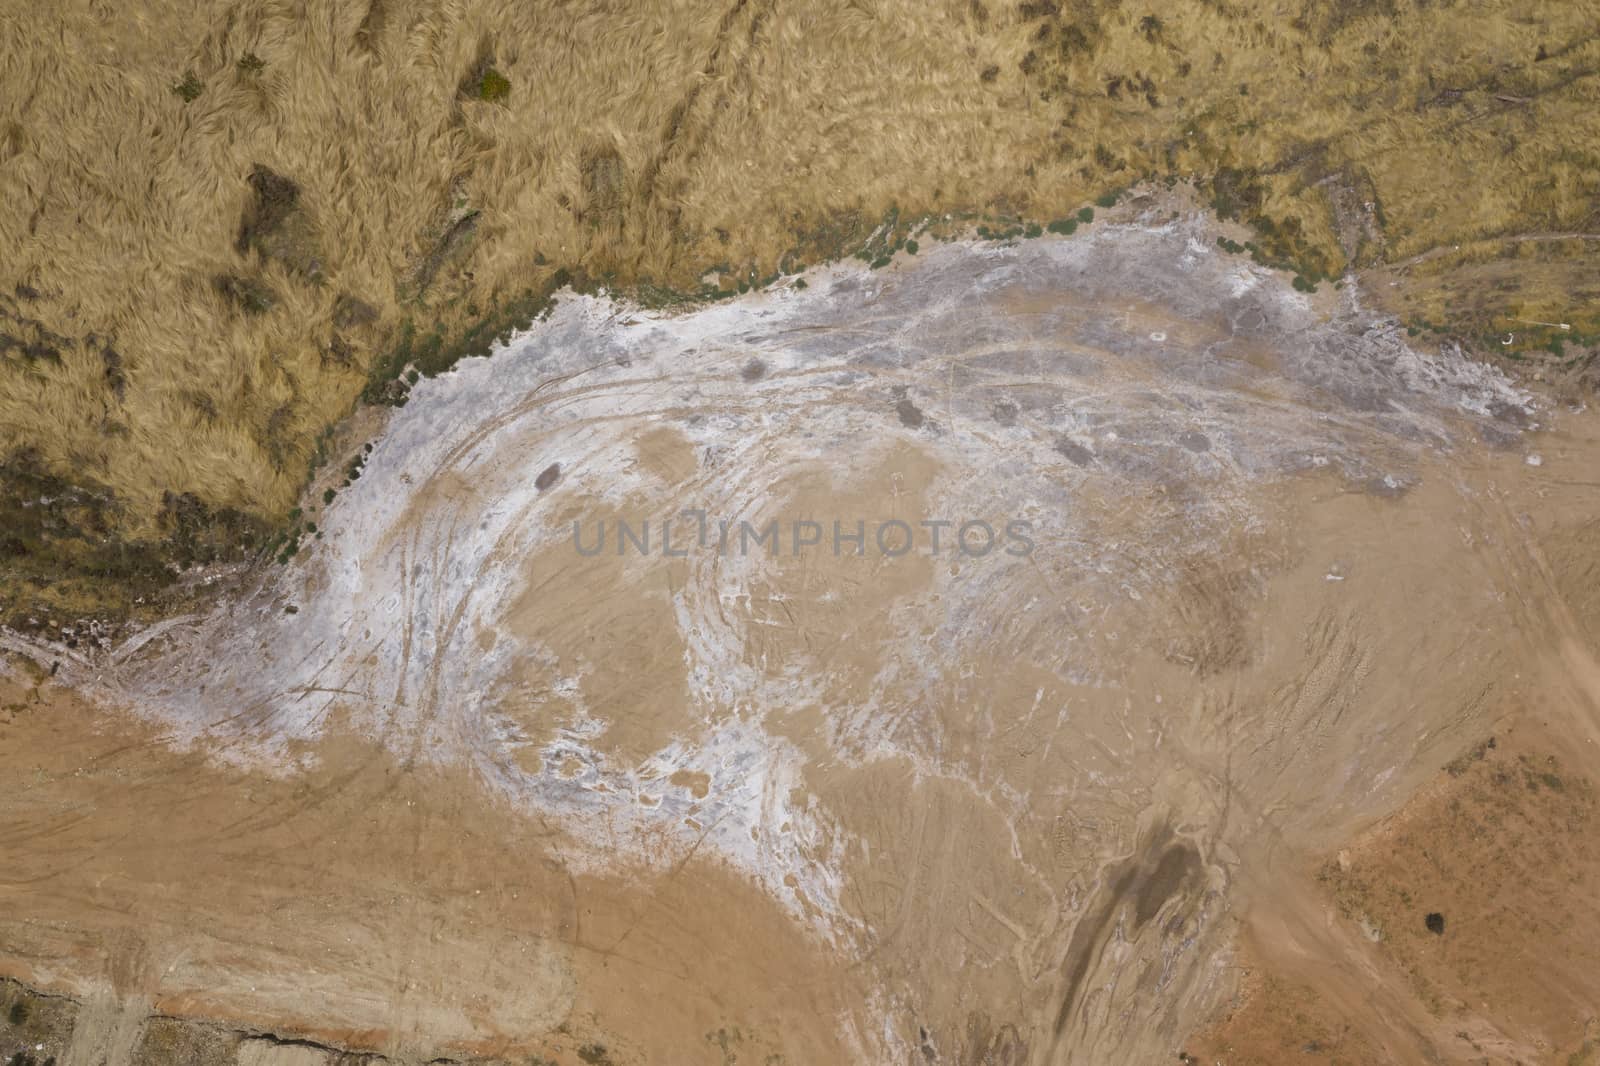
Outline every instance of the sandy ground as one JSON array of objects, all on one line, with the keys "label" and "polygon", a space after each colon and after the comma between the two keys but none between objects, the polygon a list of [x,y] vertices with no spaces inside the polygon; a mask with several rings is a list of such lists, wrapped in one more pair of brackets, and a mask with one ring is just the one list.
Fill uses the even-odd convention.
[{"label": "sandy ground", "polygon": [[[1589,769],[1600,722],[1594,415],[1538,399],[1449,351],[1413,349],[1347,290],[1308,297],[1217,247],[1201,220],[1155,218],[1012,247],[943,245],[879,271],[840,265],[792,287],[672,318],[576,296],[508,350],[421,385],[374,443],[362,478],[317,518],[322,537],[248,595],[91,656],[4,638],[17,655],[1,731],[0,967],[26,983],[83,999],[62,1064],[150,1058],[147,1014],[208,1019],[417,1062],[441,1055],[594,1062],[1144,1063],[1200,1052],[1226,1063],[1337,1040],[1353,1062],[1566,1061],[1593,1036],[1597,969],[1561,930],[1592,926],[1595,856]],[[1525,868],[1555,869],[1536,894],[1572,917],[1513,934],[1497,926],[1531,908],[1532,893],[1484,902]],[[1469,801],[1570,846],[1546,854],[1505,823],[1502,849],[1456,812]],[[1525,985],[1484,974],[1554,966],[1537,1010]],[[1416,840],[1455,855],[1419,882]],[[1495,792],[1526,760],[1544,791]],[[1422,899],[1454,924],[1418,934]]]}]

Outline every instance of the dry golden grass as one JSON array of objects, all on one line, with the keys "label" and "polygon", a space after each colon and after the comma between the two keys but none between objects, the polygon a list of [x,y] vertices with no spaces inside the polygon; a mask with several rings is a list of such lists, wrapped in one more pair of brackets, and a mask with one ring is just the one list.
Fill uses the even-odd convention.
[{"label": "dry golden grass", "polygon": [[[232,3],[3,0],[0,21],[0,335],[0,438],[0,458],[26,455],[31,468],[114,493],[114,531],[132,539],[161,537],[168,493],[270,519],[292,506],[320,431],[349,411],[403,318],[458,330],[514,294],[541,288],[561,266],[600,278],[692,288],[708,266],[765,277],[785,256],[846,253],[892,207],[906,218],[958,209],[1048,219],[1139,177],[1177,175],[1215,184],[1242,218],[1272,220],[1276,249],[1312,270],[1395,263],[1458,243],[1485,253],[1393,272],[1395,306],[1438,322],[1464,302],[1489,327],[1525,318],[1600,325],[1592,284],[1598,241],[1565,242],[1519,287],[1475,286],[1475,272],[1505,260],[1505,235],[1600,232],[1600,8],[1567,0],[1481,0],[1477,2],[1172,0],[1144,5],[1093,0],[867,0],[561,3],[550,0],[238,0]],[[291,220],[264,240],[239,241],[258,164],[299,186]],[[502,100],[476,98],[489,68],[510,83]],[[377,312],[364,322],[351,297]]]}]

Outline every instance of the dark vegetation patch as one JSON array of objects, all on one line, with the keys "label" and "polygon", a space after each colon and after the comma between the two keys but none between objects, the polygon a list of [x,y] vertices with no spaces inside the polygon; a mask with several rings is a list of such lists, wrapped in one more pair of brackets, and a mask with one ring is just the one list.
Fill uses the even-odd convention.
[{"label": "dark vegetation patch", "polygon": [[248,178],[251,195],[240,221],[234,249],[242,254],[279,232],[298,204],[300,191],[296,183],[260,164],[254,164]]},{"label": "dark vegetation patch", "polygon": [[210,507],[192,495],[166,495],[159,518],[157,535],[147,540],[128,539],[117,531],[122,504],[105,486],[55,475],[32,453],[23,452],[0,462],[0,623],[25,631],[57,631],[82,618],[92,617],[111,624],[159,615],[163,608],[173,606],[173,582],[189,567],[246,558],[265,534],[267,523],[232,509]]},{"label": "dark vegetation patch", "polygon": [[1223,167],[1206,184],[1214,210],[1222,220],[1243,222],[1255,231],[1256,239],[1241,244],[1219,237],[1219,245],[1231,253],[1247,253],[1259,265],[1293,272],[1295,289],[1314,293],[1318,283],[1333,276],[1343,265],[1333,262],[1306,237],[1301,219],[1293,216],[1274,218],[1265,209],[1266,192],[1258,177],[1241,170]]},{"label": "dark vegetation patch", "polygon": [[55,1066],[70,1040],[78,1005],[65,997],[39,994],[12,980],[0,978],[0,1061],[18,1066]]},{"label": "dark vegetation patch", "polygon": [[464,259],[469,253],[474,240],[480,216],[478,210],[468,209],[456,213],[444,224],[429,250],[418,265],[413,278],[414,295],[420,297],[429,291],[440,272],[447,264]]},{"label": "dark vegetation patch", "polygon": [[[24,313],[19,302],[0,295],[0,363],[16,360],[29,365],[44,363],[61,365],[61,352],[73,344],[72,339],[61,335],[48,328],[43,321]],[[37,298],[37,292],[25,286],[18,286],[18,299]]]},{"label": "dark vegetation patch", "polygon": [[472,321],[451,330],[440,320],[423,332],[410,316],[402,321],[388,350],[372,363],[362,401],[399,407],[405,404],[411,388],[421,377],[433,377],[450,369],[463,358],[489,355],[496,343],[504,343],[516,332],[548,314],[554,305],[554,292],[574,281],[574,275],[558,269],[539,290],[529,290],[495,301]]},{"label": "dark vegetation patch", "polygon": [[[458,84],[457,93],[463,99],[492,103],[503,103],[511,94],[511,82],[496,66],[496,58],[492,40],[486,37],[480,43],[473,62]],[[382,0],[375,0],[362,26],[368,33],[368,47],[373,36],[382,28],[384,17]]]},{"label": "dark vegetation patch", "polygon": [[257,316],[265,314],[277,304],[277,294],[259,277],[235,273],[219,273],[212,278],[212,287],[220,297],[238,310],[248,315]]},{"label": "dark vegetation patch", "polygon": [[627,168],[615,145],[605,144],[592,147],[583,154],[580,166],[583,195],[583,203],[579,212],[579,218],[593,227],[620,227],[623,219],[628,185]]},{"label": "dark vegetation patch", "polygon": [[280,262],[292,272],[312,282],[320,281],[323,271],[313,224],[301,201],[301,190],[295,181],[259,163],[253,166],[247,178],[249,192],[236,233],[234,250],[245,257],[253,252],[262,257]]},{"label": "dark vegetation patch", "polygon": [[501,72],[491,66],[483,74],[479,80],[477,90],[478,99],[485,102],[499,102],[505,100],[510,94],[510,82]]},{"label": "dark vegetation patch", "polygon": [[194,101],[201,95],[204,89],[204,85],[193,70],[189,69],[184,72],[183,76],[174,82],[170,90],[186,104]]},{"label": "dark vegetation patch", "polygon": [[[119,403],[124,399],[128,382],[124,360],[111,338],[92,333],[76,338],[54,332],[41,321],[24,314],[19,303],[0,296],[0,366],[11,364],[26,370],[35,370],[42,364],[62,366],[64,353],[76,350],[99,356],[103,369],[103,381],[108,392]],[[33,295],[22,298],[37,299],[37,291],[19,285],[19,290]]]},{"label": "dark vegetation patch", "polygon": [[387,10],[385,0],[369,0],[367,11],[355,32],[355,43],[363,51],[370,55],[377,54],[380,40],[387,22]]},{"label": "dark vegetation patch", "polygon": [[1465,773],[1473,764],[1482,761],[1488,753],[1496,748],[1497,744],[1496,740],[1492,735],[1476,745],[1467,752],[1446,764],[1445,769],[1453,777],[1458,777]]},{"label": "dark vegetation patch", "polygon": [[332,321],[335,328],[341,330],[350,330],[369,326],[377,322],[380,314],[372,305],[361,299],[347,293],[338,297],[333,308]]}]

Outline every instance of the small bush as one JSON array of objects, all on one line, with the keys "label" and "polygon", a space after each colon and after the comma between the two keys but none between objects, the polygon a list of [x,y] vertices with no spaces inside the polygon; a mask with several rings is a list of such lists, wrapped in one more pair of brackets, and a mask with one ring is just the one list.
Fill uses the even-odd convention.
[{"label": "small bush", "polygon": [[324,506],[331,504],[337,495],[336,490],[332,488],[327,488],[323,494]]},{"label": "small bush", "polygon": [[919,250],[919,243],[914,239],[908,239],[904,246],[907,253],[911,255],[916,255]]},{"label": "small bush", "polygon": [[511,86],[509,81],[501,72],[491,67],[486,69],[480,80],[478,91],[479,99],[488,102],[497,102],[505,100],[509,95]]},{"label": "small bush", "polygon": [[1095,200],[1095,204],[1102,208],[1111,208],[1118,202],[1120,195],[1118,191],[1113,190],[1105,193],[1100,196]]},{"label": "small bush", "polygon": [[189,69],[185,73],[182,79],[172,85],[171,90],[186,103],[191,102],[198,98],[203,91],[203,84],[193,70]]},{"label": "small bush", "polygon": [[244,75],[253,75],[258,73],[264,68],[265,63],[259,56],[252,52],[247,52],[238,59],[236,65],[238,71]]},{"label": "small bush", "polygon": [[1028,223],[1024,230],[1024,236],[1030,239],[1036,238],[1042,235],[1043,231],[1042,227],[1037,223]]},{"label": "small bush", "polygon": [[1079,222],[1086,225],[1092,222],[1095,214],[1093,207],[1085,207],[1076,212],[1076,217]]},{"label": "small bush", "polygon": [[1078,224],[1076,219],[1069,218],[1051,221],[1046,228],[1050,233],[1065,235],[1070,235],[1075,232]]}]

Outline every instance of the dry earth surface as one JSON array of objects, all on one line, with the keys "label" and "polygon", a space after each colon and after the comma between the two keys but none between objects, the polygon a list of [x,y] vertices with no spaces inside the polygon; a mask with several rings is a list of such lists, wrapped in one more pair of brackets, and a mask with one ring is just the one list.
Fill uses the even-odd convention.
[{"label": "dry earth surface", "polygon": [[1220,248],[1204,215],[1158,206],[1067,238],[928,246],[877,271],[854,263],[682,315],[574,295],[502,351],[416,385],[409,404],[372,424],[358,479],[319,509],[299,555],[209,611],[78,648],[9,632],[0,727],[0,966],[0,1055],[69,1066],[462,1059],[554,1063],[963,1063],[1593,1062],[1600,1047],[1595,744],[1600,735],[1600,539],[1596,535],[1600,423],[1583,404],[1530,393],[1445,343],[1422,344],[1364,306],[1357,285],[1310,295]]}]

